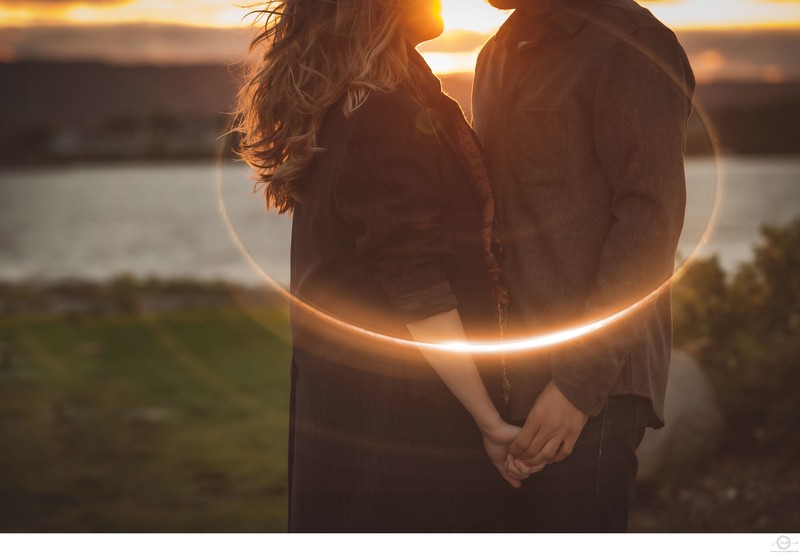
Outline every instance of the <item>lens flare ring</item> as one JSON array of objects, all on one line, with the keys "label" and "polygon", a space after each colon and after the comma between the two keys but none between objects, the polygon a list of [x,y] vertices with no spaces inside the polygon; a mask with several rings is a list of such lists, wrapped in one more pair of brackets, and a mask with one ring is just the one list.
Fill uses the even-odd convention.
[{"label": "lens flare ring", "polygon": [[[714,202],[708,223],[698,243],[690,254],[666,280],[648,294],[624,308],[603,318],[550,332],[533,335],[519,339],[500,341],[462,341],[426,342],[383,334],[342,320],[315,307],[298,298],[279,284],[258,264],[242,242],[231,221],[225,203],[222,191],[222,158],[225,141],[221,141],[215,156],[215,186],[219,213],[233,244],[247,263],[270,287],[296,306],[329,323],[361,337],[408,347],[439,351],[469,353],[495,353],[534,350],[568,342],[588,335],[604,328],[638,310],[664,292],[684,275],[697,259],[710,237],[717,223],[724,194],[724,161],[721,147],[711,119],[696,97],[692,97],[693,110],[704,128],[714,156],[716,172]],[[590,20],[595,24],[616,35],[636,48],[663,71],[681,90],[688,99],[689,92],[678,77],[653,54],[609,26],[595,20]]]}]

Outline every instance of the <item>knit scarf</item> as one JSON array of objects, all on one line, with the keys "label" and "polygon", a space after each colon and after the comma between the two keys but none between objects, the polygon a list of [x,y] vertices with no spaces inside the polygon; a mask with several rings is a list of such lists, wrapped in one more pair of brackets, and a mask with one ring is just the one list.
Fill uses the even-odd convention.
[{"label": "knit scarf", "polygon": [[[495,209],[495,203],[484,154],[476,134],[466,119],[464,112],[456,101],[442,91],[440,81],[431,71],[424,59],[414,50],[411,61],[416,66],[420,81],[419,85],[435,120],[439,120],[440,125],[434,124],[434,128],[444,126],[444,132],[450,132],[453,137],[471,175],[470,182],[482,208],[482,244],[491,286],[491,293],[501,341],[506,338],[508,326],[509,295],[503,276],[502,267],[504,251]],[[503,398],[507,406],[509,401],[510,385],[507,374],[505,350],[501,355],[503,381]]]}]

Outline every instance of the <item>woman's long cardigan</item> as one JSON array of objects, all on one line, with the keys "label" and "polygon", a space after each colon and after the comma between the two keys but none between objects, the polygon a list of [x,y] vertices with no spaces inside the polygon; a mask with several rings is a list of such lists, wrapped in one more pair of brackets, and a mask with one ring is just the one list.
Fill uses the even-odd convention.
[{"label": "woman's long cardigan", "polygon": [[[396,337],[411,339],[406,323],[458,307],[468,337],[475,340],[498,340],[498,336],[481,242],[481,206],[471,184],[469,171],[451,130],[428,104],[435,106],[443,92],[437,87],[425,91],[426,102],[419,102],[403,89],[391,93],[373,92],[349,118],[344,115],[340,104],[331,109],[317,142],[322,149],[297,187],[304,199],[293,211],[290,291],[301,301],[352,325]],[[483,452],[481,435],[471,417],[417,349],[356,335],[293,304],[289,461],[289,531],[397,531],[491,529],[494,499],[507,486]],[[501,408],[500,375],[496,358],[478,356],[476,360],[492,400]]]}]

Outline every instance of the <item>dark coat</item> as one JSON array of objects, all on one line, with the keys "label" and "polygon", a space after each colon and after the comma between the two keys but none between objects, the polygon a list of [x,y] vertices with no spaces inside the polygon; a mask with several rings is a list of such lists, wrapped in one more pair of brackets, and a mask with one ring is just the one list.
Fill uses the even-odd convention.
[{"label": "dark coat", "polygon": [[[294,210],[291,255],[291,292],[297,297],[344,321],[389,335],[412,339],[405,323],[458,307],[468,337],[497,340],[489,291],[489,279],[480,242],[481,208],[447,128],[442,128],[435,115],[403,90],[392,93],[372,92],[350,118],[343,116],[342,103],[331,108],[320,134],[319,146],[325,149],[310,166],[298,186],[304,200]],[[506,487],[483,451],[481,435],[471,417],[415,347],[408,348],[355,335],[293,306],[291,311],[293,346],[289,478],[289,531],[382,531],[457,530],[488,521],[486,496]],[[478,364],[494,399],[500,395],[495,365],[485,358]],[[441,94],[439,81],[426,95],[435,101]]]},{"label": "dark coat", "polygon": [[[473,98],[474,125],[486,151],[499,217],[506,236],[505,272],[511,299],[514,335],[558,329],[606,317],[645,296],[671,276],[684,217],[686,197],[683,156],[694,81],[691,67],[673,32],[632,0],[541,0],[535,4],[542,13],[515,12],[479,55]],[[648,426],[658,429],[664,425],[663,407],[672,345],[671,298],[669,288],[631,316],[585,338],[549,350],[515,356],[509,367],[511,419],[524,419],[550,377],[567,398],[590,417],[599,414],[610,394],[635,394],[649,399]]]}]

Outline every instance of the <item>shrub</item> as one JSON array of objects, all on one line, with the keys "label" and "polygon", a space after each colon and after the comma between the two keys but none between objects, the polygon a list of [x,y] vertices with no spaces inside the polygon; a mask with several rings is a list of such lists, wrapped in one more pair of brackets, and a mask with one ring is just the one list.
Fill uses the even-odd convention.
[{"label": "shrub", "polygon": [[716,257],[695,263],[673,288],[675,346],[687,350],[698,358],[716,391],[729,425],[734,444],[743,448],[762,448],[773,451],[800,451],[800,370],[800,228],[800,218],[785,227],[762,226],[762,242],[755,248],[753,260],[740,266],[732,276],[725,276]]}]

